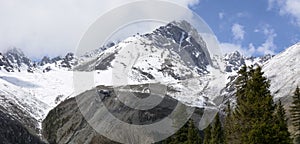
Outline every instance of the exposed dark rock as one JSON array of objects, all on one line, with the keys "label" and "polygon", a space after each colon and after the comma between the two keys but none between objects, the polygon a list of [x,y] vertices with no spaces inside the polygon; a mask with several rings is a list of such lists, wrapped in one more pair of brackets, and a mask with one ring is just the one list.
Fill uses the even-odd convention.
[{"label": "exposed dark rock", "polygon": [[98,134],[86,121],[82,115],[77,105],[75,98],[71,98],[61,103],[57,107],[50,111],[46,118],[43,122],[43,135],[47,141],[51,144],[65,144],[69,143],[88,144],[114,144],[116,143],[103,136]]},{"label": "exposed dark rock", "polygon": [[35,133],[34,131],[31,131],[26,128],[23,124],[13,117],[8,114],[3,112],[2,109],[4,108],[0,108],[0,143],[7,144],[45,144]]},{"label": "exposed dark rock", "polygon": [[106,70],[110,67],[112,67],[111,64],[111,63],[115,58],[115,54],[112,54],[108,56],[107,57],[102,59],[100,56],[99,61],[96,65],[95,68],[95,70]]},{"label": "exposed dark rock", "polygon": [[236,52],[225,55],[226,68],[225,71],[228,72],[238,71],[241,66],[245,65],[245,59],[238,51],[234,51]]},{"label": "exposed dark rock", "polygon": [[155,30],[153,33],[147,34],[145,36],[152,41],[154,45],[160,48],[166,48],[178,53],[186,64],[188,66],[192,67],[192,68],[196,66],[198,69],[198,73],[201,74],[206,73],[208,72],[206,68],[207,65],[212,64],[212,63],[206,44],[203,39],[198,33],[197,30],[192,27],[188,22],[184,21],[179,21],[181,22],[172,22],[165,26],[163,26]]},{"label": "exposed dark rock", "polygon": [[42,66],[46,64],[51,64],[53,61],[49,58],[51,57],[45,56],[44,56],[40,62],[39,65]]},{"label": "exposed dark rock", "polygon": [[50,66],[46,67],[43,71],[44,73],[47,72],[51,71],[52,70]]},{"label": "exposed dark rock", "polygon": [[[74,98],[69,99],[61,103],[57,107],[50,111],[46,118],[43,122],[43,136],[49,141],[47,142],[55,144],[58,143],[90,143],[109,144],[114,142],[99,134],[85,121],[91,118],[99,111],[103,108],[107,109],[109,113],[113,115],[118,119],[125,122],[130,124],[141,125],[145,125],[156,122],[161,120],[173,112],[174,108],[178,105],[178,101],[170,97],[166,96],[161,103],[154,108],[147,110],[139,110],[133,109],[127,106],[121,102],[117,99],[117,95],[114,90],[112,87],[98,86],[97,88],[85,92]],[[92,112],[84,117],[77,105],[85,106],[83,105],[88,105],[90,106],[89,110]],[[141,85],[137,85],[135,86],[129,86],[128,89],[142,90]],[[120,91],[118,95],[126,95],[130,93],[124,91]],[[145,94],[140,92],[135,92],[135,95],[140,95]],[[182,111],[179,115],[186,113]],[[105,107],[102,107],[101,100]],[[101,116],[105,120],[105,115]],[[135,137],[134,135],[129,137]]]},{"label": "exposed dark rock", "polygon": [[73,53],[69,53],[62,59],[63,61],[61,63],[61,67],[72,69],[74,65],[77,65],[78,63],[78,62],[75,58],[74,54]]}]

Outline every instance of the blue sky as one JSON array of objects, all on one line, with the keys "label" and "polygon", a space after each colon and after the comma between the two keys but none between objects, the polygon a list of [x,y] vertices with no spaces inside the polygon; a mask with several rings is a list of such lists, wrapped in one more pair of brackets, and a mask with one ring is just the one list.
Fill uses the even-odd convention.
[{"label": "blue sky", "polygon": [[199,3],[189,7],[204,19],[216,35],[221,44],[221,48],[228,48],[224,51],[230,51],[240,49],[245,55],[255,55],[255,56],[267,54],[275,54],[281,52],[286,48],[300,41],[300,25],[299,21],[300,17],[300,1],[296,0],[255,0],[257,1],[249,0],[201,0]]},{"label": "blue sky", "polygon": [[[136,0],[63,0],[47,0],[43,1],[37,0],[29,0],[25,1],[19,0],[0,0],[0,51],[2,52],[12,47],[16,47],[21,49],[29,56],[33,58],[38,59],[45,55],[53,57],[59,55],[63,55],[68,52],[74,52],[82,36],[91,24],[104,13],[119,6]],[[300,41],[300,0],[219,0],[167,0],[191,9],[203,18],[211,28],[216,35],[218,39],[223,52],[231,52],[237,50],[248,56],[258,56],[268,54],[275,54]]]}]

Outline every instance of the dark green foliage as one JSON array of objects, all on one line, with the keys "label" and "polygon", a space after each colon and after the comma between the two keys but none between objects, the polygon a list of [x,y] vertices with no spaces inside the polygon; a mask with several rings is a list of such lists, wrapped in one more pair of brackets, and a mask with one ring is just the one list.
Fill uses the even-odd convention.
[{"label": "dark green foliage", "polygon": [[273,143],[289,144],[293,141],[290,138],[290,134],[288,130],[287,123],[287,121],[284,107],[283,106],[281,103],[280,99],[276,107],[276,112],[274,118],[275,116],[275,122],[276,124],[274,126],[275,131],[278,131],[278,133],[276,134],[278,137],[276,142]]},{"label": "dark green foliage", "polygon": [[189,124],[188,131],[188,144],[201,144],[202,142],[202,137],[201,139],[200,134],[198,128],[194,126],[194,124],[192,120],[191,119],[189,123],[188,126]]},{"label": "dark green foliage", "polygon": [[195,127],[193,120],[189,120],[183,127],[172,136],[168,138],[167,139],[160,142],[157,143],[159,144],[202,144],[202,139],[200,133],[200,132],[197,127]]},{"label": "dark green foliage", "polygon": [[226,142],[227,143],[259,144],[270,143],[290,143],[289,134],[287,128],[284,110],[280,103],[275,112],[275,106],[274,102],[269,90],[270,83],[264,76],[260,66],[255,69],[252,67],[247,68],[245,65],[238,73],[239,75],[236,82],[236,89],[237,87],[236,96],[237,104],[235,109],[233,113],[230,112],[227,116],[225,124]]},{"label": "dark green foliage", "polygon": [[243,104],[242,103],[245,98],[246,94],[245,95],[246,90],[245,92],[246,89],[245,89],[247,85],[247,83],[249,76],[247,69],[248,68],[244,65],[238,73],[239,76],[238,77],[235,84],[236,86],[237,91],[236,94],[237,104],[239,105]]},{"label": "dark green foliage", "polygon": [[293,98],[293,100],[292,104],[290,108],[291,116],[292,125],[294,126],[295,132],[294,136],[294,140],[296,143],[300,143],[300,92],[299,87],[297,87],[292,98]]},{"label": "dark green foliage", "polygon": [[217,114],[212,124],[207,127],[204,132],[204,144],[223,144],[224,142],[224,131],[222,127],[222,123],[221,123],[219,114]]},{"label": "dark green foliage", "polygon": [[215,118],[211,133],[211,144],[223,144],[224,142],[224,134],[222,126],[220,119],[220,117],[218,113]]},{"label": "dark green foliage", "polygon": [[204,144],[211,144],[211,140],[212,138],[211,133],[212,129],[211,125],[207,125],[209,126],[204,130]]},{"label": "dark green foliage", "polygon": [[176,133],[173,137],[172,135],[171,141],[168,142],[168,144],[184,143],[185,142],[189,139],[187,139],[188,131],[188,126],[186,125],[183,127],[177,132]]},{"label": "dark green foliage", "polygon": [[232,112],[230,103],[228,100],[227,105],[226,114],[224,126],[224,138],[225,136],[224,140],[225,142],[223,143],[238,144],[237,140],[238,140],[237,136],[239,136],[239,132],[236,130],[237,126],[235,123],[237,121],[234,121],[233,112]]}]

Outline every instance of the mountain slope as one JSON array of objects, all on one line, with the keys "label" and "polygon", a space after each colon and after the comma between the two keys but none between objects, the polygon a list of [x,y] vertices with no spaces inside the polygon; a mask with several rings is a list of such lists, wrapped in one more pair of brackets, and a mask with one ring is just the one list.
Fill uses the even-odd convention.
[{"label": "mountain slope", "polygon": [[195,106],[202,107],[216,98],[221,90],[225,85],[225,78],[223,73],[216,60],[212,60],[205,43],[196,30],[184,20],[179,22],[173,22],[159,28],[148,34],[130,37],[103,52],[97,57],[89,61],[80,64],[73,70],[77,71],[92,72],[96,70],[94,75],[95,81],[95,86],[100,85],[117,86],[122,85],[154,83],[160,83],[177,90],[177,93],[169,94],[174,98],[180,100]]},{"label": "mountain slope", "polygon": [[300,86],[300,63],[299,65],[300,57],[300,43],[298,43],[285,50],[285,51],[277,55],[271,59],[271,60],[264,64],[263,69],[264,72],[267,77],[271,82],[271,86],[270,88],[272,93],[275,98],[276,99],[281,98],[285,99],[286,98],[290,98],[292,95],[297,86]]},{"label": "mountain slope", "polygon": [[36,134],[37,133],[33,131],[27,127],[22,123],[18,120],[11,116],[11,115],[4,112],[3,111],[3,110],[6,111],[1,105],[0,107],[0,143],[7,144],[30,144],[28,143],[35,144],[44,144],[45,142],[40,139]]},{"label": "mountain slope", "polygon": [[[43,120],[43,133],[49,142],[64,143],[75,143],[84,138],[97,142],[111,142],[102,136],[98,136],[92,128],[86,123],[76,105],[74,89],[73,88],[73,72],[93,73],[94,79],[94,85],[86,88],[83,92],[97,87],[101,85],[105,88],[110,88],[115,85],[119,90],[133,92],[138,92],[132,86],[148,84],[148,88],[144,88],[138,95],[146,95],[152,91],[149,85],[154,84],[161,86],[161,92],[168,95],[170,98],[183,103],[186,105],[194,107],[218,109],[227,100],[234,101],[233,95],[235,90],[234,83],[238,71],[241,66],[245,64],[250,65],[261,65],[265,74],[271,81],[271,91],[275,99],[282,98],[287,106],[292,93],[297,85],[300,85],[300,68],[298,63],[300,55],[300,43],[295,45],[274,57],[270,55],[256,58],[254,57],[247,58],[237,52],[225,55],[221,61],[210,55],[207,46],[199,34],[191,25],[184,21],[180,22],[173,22],[159,28],[148,34],[130,37],[116,44],[114,43],[97,50],[89,52],[81,57],[75,57],[72,53],[68,53],[66,56],[53,58],[45,57],[39,62],[35,63],[30,60],[18,49],[12,49],[5,53],[0,53],[0,103],[2,107],[1,114],[11,117],[17,126],[21,125],[33,133],[40,134],[41,124]],[[225,62],[225,72],[221,71],[221,68],[217,62]],[[48,114],[51,109],[53,110]]]}]

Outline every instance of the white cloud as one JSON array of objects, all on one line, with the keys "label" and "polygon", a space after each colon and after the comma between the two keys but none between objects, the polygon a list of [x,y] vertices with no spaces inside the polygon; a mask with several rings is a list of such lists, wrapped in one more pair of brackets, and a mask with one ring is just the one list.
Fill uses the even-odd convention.
[{"label": "white cloud", "polygon": [[219,14],[218,12],[219,19],[222,20],[224,18],[225,14],[224,12],[220,12]]},{"label": "white cloud", "polygon": [[256,49],[254,45],[252,44],[254,43],[250,43],[248,47],[247,53],[250,53],[248,54],[253,55],[255,53]]},{"label": "white cloud", "polygon": [[221,49],[223,54],[230,53],[237,51],[244,55],[245,56],[252,56],[256,51],[255,46],[254,48],[253,44],[249,44],[249,46],[248,47],[244,47],[240,44],[232,43],[220,43],[220,47]]},{"label": "white cloud", "polygon": [[274,9],[275,5],[279,7],[279,13],[282,15],[287,15],[292,17],[292,22],[297,25],[300,26],[300,1],[298,0],[269,0],[269,3],[268,10]]},{"label": "white cloud", "polygon": [[277,47],[274,43],[274,40],[277,35],[275,32],[275,31],[270,25],[266,25],[262,27],[260,31],[261,32],[265,35],[266,39],[264,43],[256,49],[258,53],[263,55],[268,54],[275,54],[275,52],[274,52]]},{"label": "white cloud", "polygon": [[245,54],[243,48],[242,50],[242,46],[240,44],[228,43],[220,43],[220,47],[222,51],[223,54],[230,53],[237,51],[238,51],[243,54]]},{"label": "white cloud", "polygon": [[235,40],[243,40],[244,38],[245,33],[244,28],[245,27],[237,23],[236,23],[234,25],[233,23],[232,30],[231,28],[232,32],[233,35]]},{"label": "white cloud", "polygon": [[[29,0],[25,1],[15,0],[1,0],[0,3],[0,51],[3,51],[9,47],[14,46],[22,49],[27,55],[34,57],[40,57],[46,54],[52,56],[65,54],[67,52],[74,50],[83,34],[87,29],[99,16],[112,9],[122,5],[137,0],[89,0],[85,1],[75,0],[48,0],[44,1],[36,0]],[[170,2],[177,3],[185,7],[191,6],[198,3],[200,0],[169,0]]]},{"label": "white cloud", "polygon": [[249,13],[245,12],[239,12],[235,15],[239,18],[242,18],[249,17]]},{"label": "white cloud", "polygon": [[201,1],[199,0],[168,0],[170,1],[174,1],[176,3],[180,4],[184,6],[192,6],[197,4]]},{"label": "white cloud", "polygon": [[263,34],[266,38],[266,39],[261,45],[257,46],[256,46],[252,43],[250,43],[247,47],[243,47],[240,43],[220,43],[220,47],[221,47],[223,53],[230,53],[236,51],[238,51],[244,55],[248,56],[257,55],[275,54],[275,52],[274,52],[277,47],[274,42],[274,40],[277,35],[274,30],[270,25],[265,25],[258,29],[255,29],[255,32],[259,32]]}]

